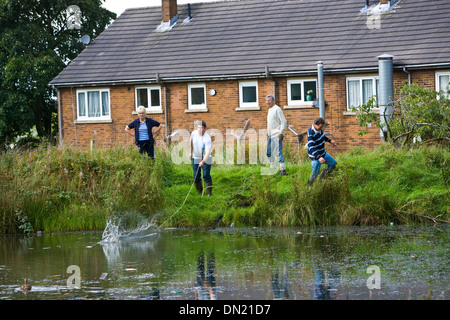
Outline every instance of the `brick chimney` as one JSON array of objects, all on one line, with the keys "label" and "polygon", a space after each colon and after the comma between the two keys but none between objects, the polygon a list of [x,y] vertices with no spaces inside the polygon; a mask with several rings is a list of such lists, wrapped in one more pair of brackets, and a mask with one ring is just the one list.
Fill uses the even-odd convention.
[{"label": "brick chimney", "polygon": [[170,22],[172,18],[176,16],[178,11],[177,6],[177,0],[162,0],[162,18],[163,22]]},{"label": "brick chimney", "polygon": [[390,0],[380,0],[380,4],[390,4]]}]

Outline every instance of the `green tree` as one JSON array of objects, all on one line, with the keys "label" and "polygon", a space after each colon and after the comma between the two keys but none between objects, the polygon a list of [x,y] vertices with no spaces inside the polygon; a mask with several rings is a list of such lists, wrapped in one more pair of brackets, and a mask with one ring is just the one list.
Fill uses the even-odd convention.
[{"label": "green tree", "polygon": [[[397,100],[393,101],[394,113],[387,121],[388,140],[394,143],[407,147],[418,145],[436,143],[434,144],[448,145],[450,141],[450,105],[449,92],[437,92],[432,89],[426,88],[414,83],[410,85],[406,84],[399,90],[401,97]],[[380,128],[380,122],[377,115],[372,110],[377,107],[376,98],[371,98],[367,103],[358,108],[354,108],[360,126],[367,127],[369,123],[376,123]],[[362,135],[368,133],[366,128],[359,133]]]},{"label": "green tree", "polygon": [[[82,35],[89,35],[92,40],[101,33],[116,15],[100,6],[104,0],[0,0],[0,135],[0,147],[12,141],[18,136],[28,133],[32,128],[36,129],[39,137],[48,137],[55,134],[52,130],[52,116],[57,110],[54,90],[49,86],[49,82],[86,47],[79,40]],[[80,12],[78,25],[68,23],[76,16],[70,14],[74,12],[67,8],[72,5],[78,6]]]}]

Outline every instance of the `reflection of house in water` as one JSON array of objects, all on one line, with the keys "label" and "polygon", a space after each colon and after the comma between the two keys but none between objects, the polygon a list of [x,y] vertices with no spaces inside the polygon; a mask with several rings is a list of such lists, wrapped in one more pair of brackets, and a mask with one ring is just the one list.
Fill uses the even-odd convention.
[{"label": "reflection of house in water", "polygon": [[205,253],[201,252],[198,257],[197,264],[197,285],[195,293],[195,300],[217,300],[217,291],[215,275],[215,260],[214,253],[210,252],[208,259],[208,263],[209,264],[205,265]]}]

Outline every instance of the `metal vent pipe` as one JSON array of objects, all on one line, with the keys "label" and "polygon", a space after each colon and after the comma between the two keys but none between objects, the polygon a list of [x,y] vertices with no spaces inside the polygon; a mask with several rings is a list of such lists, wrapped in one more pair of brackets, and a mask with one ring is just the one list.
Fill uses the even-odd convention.
[{"label": "metal vent pipe", "polygon": [[379,71],[379,82],[378,95],[377,99],[379,107],[380,113],[380,120],[381,128],[380,135],[383,142],[386,140],[387,128],[386,124],[391,116],[393,111],[392,103],[394,99],[393,74],[393,56],[388,54],[384,54],[377,57],[378,61]]},{"label": "metal vent pipe", "polygon": [[324,91],[324,82],[323,67],[323,63],[324,62],[321,61],[317,62],[318,75],[318,79],[319,107],[320,117],[324,119],[325,119],[325,110]]}]

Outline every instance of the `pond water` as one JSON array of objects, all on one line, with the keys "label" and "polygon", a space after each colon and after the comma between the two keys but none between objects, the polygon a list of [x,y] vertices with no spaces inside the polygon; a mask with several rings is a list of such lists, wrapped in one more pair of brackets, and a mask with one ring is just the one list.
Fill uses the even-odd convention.
[{"label": "pond water", "polygon": [[[237,228],[185,230],[181,229],[165,230],[144,237],[128,238],[115,243],[101,244],[102,232],[51,234],[40,236],[0,236],[0,299],[7,300],[30,299],[103,299],[138,300],[154,299],[177,300],[211,299],[242,300],[250,299],[257,300],[287,299],[298,300],[327,299],[385,299],[449,299],[449,226],[399,227],[339,227],[304,229],[241,229]],[[32,289],[27,292],[20,290],[25,277]]]}]

